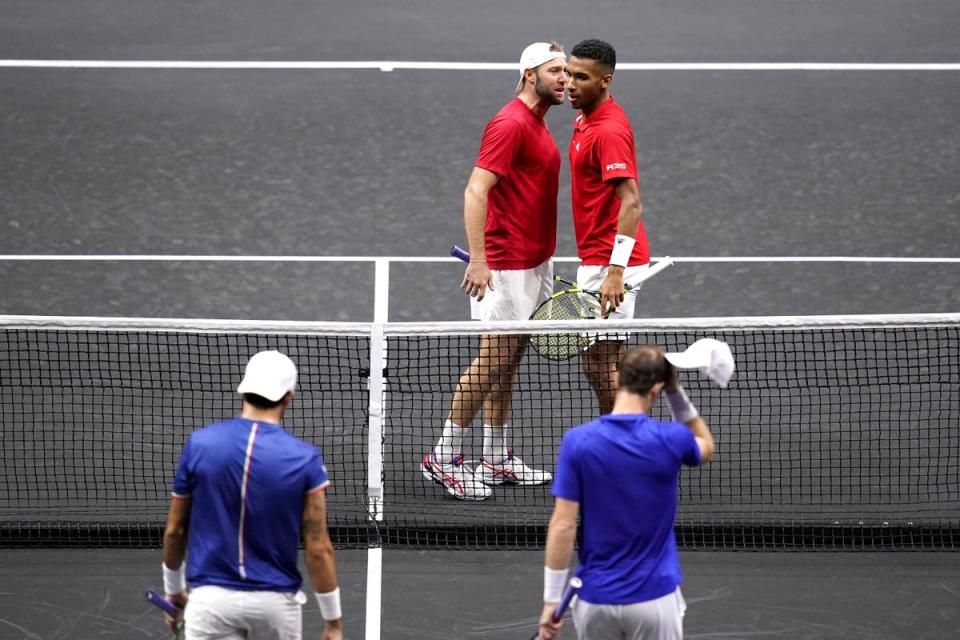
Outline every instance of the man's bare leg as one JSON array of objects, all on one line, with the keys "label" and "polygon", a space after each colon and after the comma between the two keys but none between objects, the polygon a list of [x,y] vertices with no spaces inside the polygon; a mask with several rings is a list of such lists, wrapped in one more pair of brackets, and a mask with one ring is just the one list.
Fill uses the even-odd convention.
[{"label": "man's bare leg", "polygon": [[617,366],[625,350],[625,344],[617,341],[601,340],[590,346],[581,356],[581,362],[582,368],[596,395],[601,415],[612,412],[617,388]]}]

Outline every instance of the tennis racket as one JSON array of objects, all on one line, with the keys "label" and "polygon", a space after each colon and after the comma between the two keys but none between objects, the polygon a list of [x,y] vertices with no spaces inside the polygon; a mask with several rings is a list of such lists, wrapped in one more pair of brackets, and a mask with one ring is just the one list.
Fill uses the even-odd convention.
[{"label": "tennis racket", "polygon": [[[611,309],[601,316],[601,301],[599,291],[581,289],[577,284],[569,287],[552,295],[538,306],[531,316],[530,320],[591,320],[609,317]],[[540,356],[551,360],[566,360],[584,351],[596,342],[598,336],[594,333],[575,332],[577,333],[544,333],[531,335],[530,343]]]},{"label": "tennis racket", "polygon": [[[600,318],[600,297],[599,292],[582,289],[575,283],[554,275],[554,280],[565,288],[553,294],[536,308],[530,320],[578,320]],[[594,340],[589,334],[570,333],[531,334],[530,342],[534,349],[543,357],[553,360],[566,360],[588,348]],[[449,254],[465,262],[470,262],[470,253],[455,244]]]},{"label": "tennis racket", "polygon": [[157,592],[152,590],[145,590],[145,599],[150,603],[161,610],[168,615],[172,617],[180,616],[174,638],[178,640],[183,637],[184,623],[182,616],[182,610]]},{"label": "tennis racket", "polygon": [[[561,599],[552,615],[552,619],[554,623],[559,622],[563,617],[570,604],[582,586],[582,582],[580,578],[576,577],[572,577],[568,583],[565,589]],[[533,634],[530,640],[536,640],[539,636],[539,630]]]},{"label": "tennis racket", "polygon": [[[574,282],[555,276],[554,280],[566,288],[555,292],[535,309],[529,320],[589,320],[608,317],[612,310],[608,309],[606,313],[601,315],[601,299],[599,291],[583,289]],[[590,347],[599,337],[596,333],[545,333],[532,335],[530,341],[535,350],[544,358],[552,360],[566,360]],[[669,257],[665,257],[654,266],[647,269],[633,286],[638,285],[657,274],[672,263]],[[449,254],[467,263],[470,259],[469,253],[455,244]],[[630,291],[631,287],[627,286],[625,291]]]}]

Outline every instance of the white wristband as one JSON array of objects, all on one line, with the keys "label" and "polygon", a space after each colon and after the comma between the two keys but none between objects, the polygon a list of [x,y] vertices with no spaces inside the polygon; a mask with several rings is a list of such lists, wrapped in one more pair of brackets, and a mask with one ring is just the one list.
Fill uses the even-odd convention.
[{"label": "white wristband", "polygon": [[631,256],[635,245],[635,239],[629,236],[618,233],[615,237],[613,248],[609,262],[610,265],[625,267],[628,265]]},{"label": "white wristband", "polygon": [[315,593],[315,597],[321,612],[322,616],[325,621],[332,621],[340,619],[342,615],[340,597],[340,589],[338,587],[332,591],[325,593]]},{"label": "white wristband", "polygon": [[699,416],[699,412],[689,399],[683,387],[681,387],[676,390],[670,391],[666,393],[672,416],[677,421],[685,423]]},{"label": "white wristband", "polygon": [[566,583],[569,569],[557,570],[553,570],[546,566],[544,568],[544,592],[543,599],[545,603],[556,603],[561,600]]},{"label": "white wristband", "polygon": [[162,562],[163,586],[164,592],[169,595],[173,595],[181,593],[187,589],[185,574],[185,562],[182,562],[178,570],[171,570]]}]

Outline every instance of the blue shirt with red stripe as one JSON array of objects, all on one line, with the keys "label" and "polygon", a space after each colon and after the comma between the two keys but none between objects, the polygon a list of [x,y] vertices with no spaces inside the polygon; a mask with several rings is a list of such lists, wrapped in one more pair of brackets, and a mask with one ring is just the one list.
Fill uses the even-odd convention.
[{"label": "blue shirt with red stripe", "polygon": [[296,592],[302,582],[297,566],[297,557],[303,511],[307,494],[326,488],[331,483],[318,449],[291,435],[279,425],[238,417],[231,420],[211,425],[192,433],[181,455],[173,485],[173,497],[191,497],[191,507],[188,541],[187,578],[192,587],[214,585],[233,589]]},{"label": "blue shirt with red stripe", "polygon": [[609,414],[570,430],[564,437],[560,448],[552,490],[554,496],[579,503],[581,514],[581,537],[577,575],[584,581],[578,597],[593,604],[633,604],[658,598],[673,592],[682,581],[673,525],[676,511],[679,474],[682,465],[694,466],[700,464],[700,450],[690,429],[679,422],[661,423],[644,414]]}]

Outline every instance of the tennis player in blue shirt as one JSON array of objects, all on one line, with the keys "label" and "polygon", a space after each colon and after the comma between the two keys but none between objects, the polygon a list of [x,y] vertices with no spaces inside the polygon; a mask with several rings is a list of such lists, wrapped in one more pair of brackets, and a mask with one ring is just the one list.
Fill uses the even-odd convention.
[{"label": "tennis player in blue shirt", "polygon": [[[191,435],[181,455],[173,485],[172,500],[163,540],[163,576],[166,599],[184,608],[185,639],[254,640],[301,639],[302,605],[306,602],[297,565],[298,542],[302,533],[310,579],[326,624],[323,640],[342,640],[341,608],[334,553],[327,529],[325,491],[330,482],[319,451],[281,428],[283,413],[293,399],[297,376],[295,364],[279,351],[263,351],[250,358],[238,390],[243,400],[241,416],[197,430]],[[178,621],[168,617],[172,629]]]},{"label": "tennis player in blue shirt", "polygon": [[[678,381],[677,372],[657,346],[641,346],[628,351],[619,364],[617,393],[613,412],[571,430],[565,435],[558,454],[553,490],[556,500],[547,538],[543,612],[540,619],[540,638],[548,640],[558,636],[562,624],[551,619],[566,582],[579,516],[583,527],[577,572],[583,583],[572,616],[579,638],[593,640],[672,640],[682,638],[682,622],[685,605],[679,586],[682,580],[674,532],[680,466],[704,464],[714,452],[713,435]],[[666,394],[674,421],[662,423],[647,415],[662,392]]]}]

